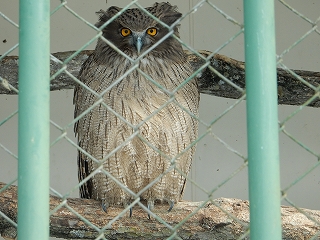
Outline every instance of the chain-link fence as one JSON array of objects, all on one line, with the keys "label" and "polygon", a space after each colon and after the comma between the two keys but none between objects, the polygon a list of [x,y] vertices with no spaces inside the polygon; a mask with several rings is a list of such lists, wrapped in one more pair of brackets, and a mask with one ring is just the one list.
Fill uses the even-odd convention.
[{"label": "chain-link fence", "polygon": [[[143,7],[153,6],[147,1],[114,1],[89,3],[84,1],[51,1],[51,52],[66,52],[51,55],[51,85],[57,89],[78,87],[78,94],[91,93],[85,97],[92,101],[75,104],[80,109],[73,120],[72,91],[52,92],[50,130],[51,147],[50,192],[52,196],[50,207],[50,223],[52,236],[65,238],[126,239],[130,237],[138,239],[245,239],[250,238],[269,239],[275,233],[265,234],[263,229],[280,229],[276,220],[271,224],[256,222],[261,228],[255,226],[250,237],[248,201],[238,199],[248,199],[246,125],[245,100],[247,96],[244,84],[244,64],[229,57],[244,61],[244,24],[242,3],[211,1],[172,1],[183,14],[169,24],[154,16]],[[279,106],[279,122],[282,203],[293,208],[282,208],[283,239],[318,239],[320,234],[320,217],[318,201],[320,132],[318,127],[320,94],[319,65],[320,47],[318,2],[312,1],[307,3],[278,1],[275,6],[276,16],[277,65],[284,70],[278,70],[278,94],[279,102],[294,106]],[[1,95],[0,129],[1,175],[0,199],[2,206],[0,213],[1,235],[14,238],[17,225],[17,197],[15,188],[18,178],[17,130],[18,110],[16,96]],[[255,156],[256,166],[262,168],[251,175],[250,199],[255,203],[267,203],[264,207],[253,205],[257,217],[272,211],[266,199],[278,197],[277,182],[277,139],[266,139],[270,131],[264,109],[260,121],[248,127],[249,135],[249,153]],[[142,28],[157,31],[162,30],[166,33],[151,47],[138,55],[128,53],[115,41],[110,40],[104,33],[130,8],[137,8],[154,25]],[[18,58],[9,57],[17,54],[18,19],[18,2],[12,2],[1,5],[1,47],[0,68],[1,94],[17,94],[17,74]],[[173,87],[143,67],[147,57],[158,50],[169,39],[183,46],[193,71],[187,74],[183,71],[181,80]],[[164,169],[141,187],[133,189],[128,181],[135,182],[135,178],[120,175],[111,170],[119,167],[119,163],[110,168],[105,167],[125,151],[136,151],[136,139],[157,159],[163,160]],[[104,120],[119,124],[127,130],[120,141],[101,155],[91,150],[88,145],[79,143],[74,136],[73,125],[77,123],[85,127],[79,134],[84,137],[91,127],[83,120],[94,118],[91,113],[99,108],[108,115]],[[94,48],[97,40],[113,49],[122,59],[120,64],[114,66],[113,71],[122,73],[110,84],[96,88],[78,75],[81,65],[91,53],[84,50]],[[163,98],[158,105],[135,106],[133,110],[138,118],[131,120],[132,114],[125,115],[126,107],[118,108],[106,98],[115,89],[120,93],[119,86],[135,74]],[[172,118],[190,122],[180,132],[181,138],[189,136],[192,141],[180,144],[173,154],[157,142],[161,139],[148,136],[145,126],[150,123],[164,127],[163,122],[170,123],[170,118],[162,117],[159,122],[153,122],[156,117],[165,115],[170,107]],[[171,177],[186,179],[185,202],[175,203],[172,210],[168,212],[171,202],[155,203],[155,209],[143,199],[145,194],[174,171],[178,174]],[[97,191],[85,194],[90,185],[100,188],[98,182],[102,174],[120,189],[118,193],[129,197],[129,201],[120,208],[109,207],[106,214],[95,201],[82,201],[70,197],[78,197],[79,186],[85,197],[102,198]],[[260,111],[259,107],[275,100],[264,95],[270,88],[262,82],[262,90],[250,90],[259,94],[251,102],[254,108],[255,101],[259,104],[248,117],[249,123]],[[189,89],[194,77],[198,77],[199,91],[219,97],[201,95],[199,113],[189,106],[197,94]],[[93,24],[97,21],[94,12],[115,5],[122,8],[97,27]],[[194,155],[190,174],[179,162],[185,154],[190,154],[196,144],[198,149]],[[30,186],[22,193],[30,196],[26,201],[32,202],[39,192]],[[80,164],[82,175],[78,184],[76,159],[78,150],[84,160]],[[261,148],[269,146],[268,141],[276,147],[255,153],[250,152],[250,146]],[[260,135],[250,141],[250,128],[253,135],[264,129],[268,129]],[[29,167],[31,159],[18,167],[20,172]],[[180,94],[187,89],[187,103],[180,100]],[[136,86],[132,85],[132,89],[118,99],[129,98]],[[272,52],[272,47],[259,57],[266,58]],[[198,126],[199,130],[197,137],[189,134]],[[270,191],[261,188],[263,182],[270,185]],[[151,173],[131,169],[138,175]],[[180,24],[180,39],[174,28]],[[48,175],[47,169],[37,169],[43,175]],[[112,135],[106,143],[117,139],[117,135]],[[270,175],[275,182],[271,185],[271,179],[262,179]],[[97,136],[87,136],[89,142]],[[277,215],[279,201],[274,206]],[[264,31],[267,23],[259,26]],[[37,137],[44,132],[38,129]],[[100,136],[95,145],[105,136]],[[39,217],[39,224],[45,221]],[[145,165],[153,165],[146,160]],[[111,126],[107,135],[113,131]],[[30,221],[26,215],[24,221]],[[100,71],[107,71],[95,66]],[[206,81],[213,82],[210,86]]]}]

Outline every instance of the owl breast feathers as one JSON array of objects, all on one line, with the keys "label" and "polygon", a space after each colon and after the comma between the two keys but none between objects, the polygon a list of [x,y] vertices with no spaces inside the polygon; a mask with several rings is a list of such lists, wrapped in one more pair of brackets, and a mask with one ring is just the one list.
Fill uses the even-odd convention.
[{"label": "owl breast feathers", "polygon": [[[78,145],[85,151],[78,151],[78,162],[79,180],[84,182],[80,188],[81,197],[99,200],[107,207],[111,205],[126,205],[136,198],[133,194],[139,194],[140,199],[147,201],[151,209],[155,201],[167,201],[172,205],[181,199],[186,183],[186,176],[190,170],[192,160],[195,150],[194,142],[197,137],[197,123],[199,96],[196,79],[190,78],[192,70],[180,43],[175,37],[179,37],[178,26],[174,24],[181,16],[176,7],[166,3],[155,3],[154,6],[144,9],[160,20],[155,20],[143,11],[137,8],[126,10],[103,28],[103,38],[99,39],[94,51],[83,64],[78,79],[91,90],[89,90],[80,85],[76,87],[74,92],[75,116],[84,115],[75,123],[75,132],[78,138]],[[101,10],[99,14],[100,18],[96,26],[100,27],[121,11],[119,7],[111,7],[105,11]]]}]

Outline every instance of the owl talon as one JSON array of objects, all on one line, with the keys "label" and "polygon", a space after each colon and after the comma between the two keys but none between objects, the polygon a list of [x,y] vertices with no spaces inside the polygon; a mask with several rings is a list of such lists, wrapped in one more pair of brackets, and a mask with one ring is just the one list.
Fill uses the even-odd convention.
[{"label": "owl talon", "polygon": [[102,208],[105,213],[109,212],[107,210],[107,208],[108,208],[106,204],[104,203],[102,203]]},{"label": "owl talon", "polygon": [[151,211],[152,207],[153,209],[153,201],[148,201],[148,207],[147,205],[149,212],[148,210],[148,219],[151,220],[150,212],[149,211]]},{"label": "owl talon", "polygon": [[172,201],[168,201],[170,205],[169,209],[168,210],[169,213],[173,208],[174,206],[174,202]]},{"label": "owl talon", "polygon": [[[151,220],[150,213],[148,211],[148,219]],[[152,211],[150,209],[150,204],[148,202],[148,210]]]}]

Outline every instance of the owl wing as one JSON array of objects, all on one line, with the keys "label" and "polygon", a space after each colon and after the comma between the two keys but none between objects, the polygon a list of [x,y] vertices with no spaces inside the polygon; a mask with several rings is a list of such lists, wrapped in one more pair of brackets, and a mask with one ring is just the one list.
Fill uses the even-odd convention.
[{"label": "owl wing", "polygon": [[[81,153],[78,153],[78,175],[79,183],[83,180],[90,174],[89,170],[89,166],[88,161],[85,160],[81,155]],[[92,194],[93,186],[92,179],[88,179],[85,183],[81,185],[79,189],[80,191],[80,197],[83,198],[91,199],[92,198]]]},{"label": "owl wing", "polygon": [[[74,97],[73,102],[75,106],[74,115],[75,119],[77,117],[91,105],[93,104],[93,101],[90,101],[90,98],[87,98],[88,94],[88,91],[78,84],[74,90]],[[80,184],[90,173],[90,169],[88,159],[86,155],[79,150],[78,153],[77,163],[78,165],[78,178]],[[85,130],[83,127],[83,119],[89,116],[86,115],[76,122],[74,126],[74,130],[75,134],[78,138],[78,146],[82,147],[88,141],[87,137],[84,132]],[[79,187],[80,193],[80,197],[83,198],[91,199],[93,194],[93,182],[91,177],[84,183]],[[90,66],[94,57],[92,53],[88,58],[83,64],[78,76],[78,79],[85,83],[86,76],[84,76],[86,71]],[[89,99],[89,101],[86,100]]]}]

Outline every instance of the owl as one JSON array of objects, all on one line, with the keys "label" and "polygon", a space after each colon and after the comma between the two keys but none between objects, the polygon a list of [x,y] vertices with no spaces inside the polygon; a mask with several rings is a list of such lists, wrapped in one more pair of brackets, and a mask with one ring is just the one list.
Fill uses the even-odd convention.
[{"label": "owl", "polygon": [[[167,202],[170,206],[169,211],[182,197],[186,183],[186,177],[189,172],[195,149],[195,143],[198,129],[197,122],[199,99],[199,93],[196,79],[192,77],[193,70],[179,40],[179,34],[177,21],[182,15],[176,8],[168,3],[156,3],[151,7],[143,9],[136,8],[128,9],[120,14],[121,8],[111,7],[105,11],[100,9],[97,27],[104,26],[101,37],[98,41],[94,51],[83,64],[78,77],[81,83],[76,86],[74,92],[75,118],[78,118],[74,128],[80,149],[78,153],[78,178],[81,183],[80,190],[81,197],[100,200],[105,211],[110,206],[122,205],[126,206],[138,197],[147,203],[148,208],[152,210],[155,203]],[[146,12],[151,13],[154,17],[149,16]]]}]

